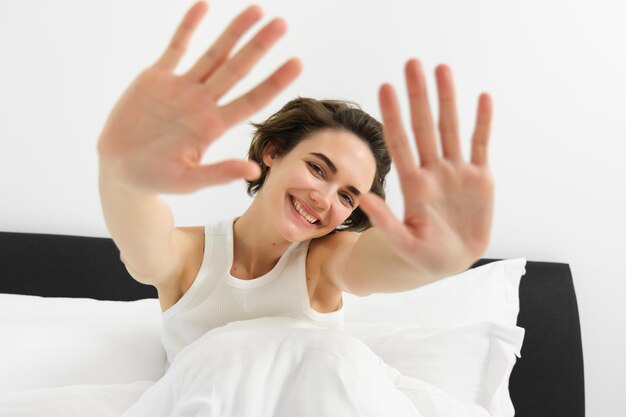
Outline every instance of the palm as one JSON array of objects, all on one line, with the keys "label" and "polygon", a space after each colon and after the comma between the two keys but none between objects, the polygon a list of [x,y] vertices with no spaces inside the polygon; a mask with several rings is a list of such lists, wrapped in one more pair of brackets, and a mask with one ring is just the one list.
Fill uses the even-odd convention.
[{"label": "palm", "polygon": [[223,117],[215,103],[202,99],[202,86],[156,68],[150,68],[142,73],[130,87],[117,104],[103,134],[99,149],[102,156],[122,159],[130,171],[127,175],[137,186],[162,192],[173,191],[184,191],[191,181],[185,181],[185,175],[199,167],[201,157],[212,140],[220,136],[226,128]]},{"label": "palm", "polygon": [[440,131],[442,153],[440,157],[419,61],[410,61],[407,65],[406,72],[413,130],[420,158],[420,165],[416,164],[401,124],[397,102],[391,86],[382,86],[380,99],[384,123],[384,136],[399,174],[405,204],[403,222],[396,219],[384,203],[370,195],[363,201],[364,208],[374,223],[387,237],[396,253],[409,263],[435,271],[458,271],[480,256],[488,244],[493,214],[493,182],[487,163],[487,148],[491,115],[491,103],[488,95],[482,95],[479,104],[477,124],[472,143],[472,154],[470,163],[463,160],[460,149],[453,87],[448,68],[442,65],[437,70],[440,105]]},{"label": "palm", "polygon": [[449,257],[462,255],[464,259],[477,257],[484,251],[489,235],[492,213],[493,190],[491,178],[488,172],[466,166],[457,166],[443,161],[436,166],[426,169],[418,168],[413,176],[406,178],[407,188],[411,188],[411,192],[405,194],[405,213],[403,222],[407,231],[413,237],[412,242],[405,247],[400,248],[405,257],[418,253],[434,265],[445,263]]},{"label": "palm", "polygon": [[229,128],[260,109],[297,76],[301,66],[297,60],[290,60],[248,93],[221,107],[218,102],[231,87],[247,74],[256,62],[285,31],[284,22],[277,18],[267,25],[231,59],[229,55],[236,42],[261,16],[260,8],[252,6],[239,15],[203,57],[185,74],[178,76],[173,71],[183,55],[192,33],[206,11],[206,3],[199,2],[189,10],[166,51],[158,61],[139,75],[120,99],[109,117],[98,144],[102,164],[115,165],[129,185],[141,191],[182,193],[194,191],[204,186],[221,183],[243,177],[254,177],[259,170],[252,162],[232,160],[202,167],[201,159],[208,146]]}]

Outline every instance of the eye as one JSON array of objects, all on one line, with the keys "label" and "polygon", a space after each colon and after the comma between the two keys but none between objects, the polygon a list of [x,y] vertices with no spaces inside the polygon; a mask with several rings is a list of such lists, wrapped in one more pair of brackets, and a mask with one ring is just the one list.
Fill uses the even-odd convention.
[{"label": "eye", "polygon": [[345,201],[351,206],[349,207],[354,207],[354,204],[352,199],[349,194],[344,193],[340,195],[344,200]]},{"label": "eye", "polygon": [[307,162],[307,164],[310,168],[313,171],[319,176],[323,178],[324,178],[324,172],[322,168],[318,165],[312,162]]}]

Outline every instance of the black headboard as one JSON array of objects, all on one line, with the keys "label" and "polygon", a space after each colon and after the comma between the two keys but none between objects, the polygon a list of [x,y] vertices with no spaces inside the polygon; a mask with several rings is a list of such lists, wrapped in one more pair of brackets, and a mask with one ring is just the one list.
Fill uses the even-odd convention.
[{"label": "black headboard", "polygon": [[[525,329],[525,334],[521,352],[521,358],[516,362],[510,378],[509,389],[516,412],[515,417],[540,417],[558,416],[585,417],[584,371],[581,335],[577,302],[570,268],[568,264],[558,263],[527,261],[525,274],[521,279],[519,288],[520,308],[517,325]],[[494,259],[481,259],[472,266],[478,266],[494,261]]]},{"label": "black headboard", "polygon": [[[569,264],[528,261],[519,287],[520,305],[518,325],[526,330],[520,358],[513,369],[509,387],[517,417],[583,417],[585,413],[584,374],[581,338],[577,303]],[[59,235],[0,232],[0,293],[34,295],[50,297],[71,297],[126,301],[157,297],[156,288],[136,282],[126,271],[119,257],[119,252],[111,239]],[[496,259],[481,259],[474,266],[492,262]]]},{"label": "black headboard", "polygon": [[0,232],[0,293],[6,293],[58,297],[89,298],[104,300],[128,301],[149,298],[157,298],[157,292],[154,287],[137,282],[129,275],[120,259],[120,254],[112,239],[61,235]]}]

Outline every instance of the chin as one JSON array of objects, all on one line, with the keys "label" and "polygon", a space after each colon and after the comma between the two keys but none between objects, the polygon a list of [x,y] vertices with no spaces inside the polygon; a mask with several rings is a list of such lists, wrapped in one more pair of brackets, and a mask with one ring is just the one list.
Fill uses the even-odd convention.
[{"label": "chin", "polygon": [[289,222],[282,222],[280,229],[280,233],[286,241],[292,242],[300,242],[310,240],[324,235],[324,233],[319,230],[315,231],[310,231],[304,230],[299,226]]}]

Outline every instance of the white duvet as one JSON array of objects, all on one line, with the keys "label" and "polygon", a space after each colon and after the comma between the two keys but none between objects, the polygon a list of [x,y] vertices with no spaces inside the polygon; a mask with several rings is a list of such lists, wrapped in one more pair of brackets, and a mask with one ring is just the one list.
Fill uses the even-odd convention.
[{"label": "white duvet", "polygon": [[231,323],[213,330],[180,352],[164,377],[146,391],[139,401],[124,413],[124,417],[149,416],[153,417],[180,416],[316,416],[439,416],[448,415],[483,416],[488,414],[478,406],[464,404],[419,381],[404,377],[389,367],[362,342],[351,335],[319,327],[311,323],[284,317],[272,317]]},{"label": "white duvet", "polygon": [[348,334],[322,328],[308,322],[284,317],[270,317],[236,322],[214,329],[181,351],[164,376],[158,382],[141,381],[131,384],[76,386],[0,394],[0,414],[14,417],[57,416],[147,417],[276,416],[395,416],[445,417],[449,416],[486,417],[490,414],[479,406],[459,400],[424,382],[405,376],[386,364],[360,340]]}]

